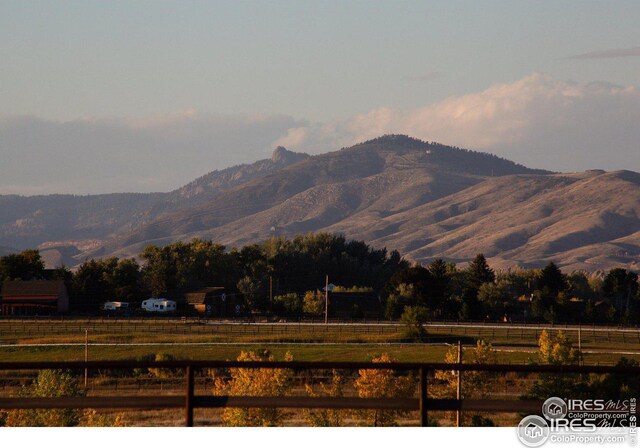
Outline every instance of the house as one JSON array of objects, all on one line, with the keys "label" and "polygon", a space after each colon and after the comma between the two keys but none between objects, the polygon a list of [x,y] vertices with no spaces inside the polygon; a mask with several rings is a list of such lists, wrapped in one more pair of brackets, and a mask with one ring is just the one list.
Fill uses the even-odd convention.
[{"label": "house", "polygon": [[21,316],[63,313],[68,312],[69,308],[69,296],[64,282],[60,280],[15,280],[4,282],[0,295],[0,314],[4,316],[11,315]]},{"label": "house", "polygon": [[324,292],[328,289],[329,292],[333,292],[335,290],[336,286],[335,284],[331,283],[330,283],[324,287],[322,287],[322,291]]},{"label": "house", "polygon": [[207,316],[230,317],[240,315],[241,303],[238,295],[229,295],[224,292],[224,287],[205,287],[184,293],[184,300],[188,309],[198,314],[202,314]]}]

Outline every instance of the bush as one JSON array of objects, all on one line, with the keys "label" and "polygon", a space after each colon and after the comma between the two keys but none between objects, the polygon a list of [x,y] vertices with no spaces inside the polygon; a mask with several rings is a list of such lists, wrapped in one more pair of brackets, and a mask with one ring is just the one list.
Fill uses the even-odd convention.
[{"label": "bush", "polygon": [[426,339],[427,333],[424,327],[424,323],[426,322],[428,313],[425,307],[417,306],[407,306],[400,318],[400,322],[404,325],[403,337],[410,340],[419,341],[423,341]]},{"label": "bush", "polygon": [[[159,378],[174,378],[183,375],[183,369],[177,368],[178,369],[164,368],[149,368],[148,370],[150,374],[154,377]],[[154,360],[159,362],[166,361],[173,361],[178,359],[172,355],[164,353],[157,353],[154,358]]]},{"label": "bush", "polygon": [[295,316],[300,314],[303,310],[303,305],[300,299],[296,293],[287,293],[289,294],[279,295],[274,297],[274,307],[277,312],[281,312],[287,315]]},{"label": "bush", "polygon": [[325,305],[325,294],[318,290],[314,291],[306,291],[303,301],[303,312],[306,314],[318,316],[324,313]]},{"label": "bush", "polygon": [[[84,392],[79,389],[76,379],[67,370],[42,370],[32,384],[21,389],[18,395],[22,397],[39,398],[72,397],[83,396]],[[79,409],[28,409],[24,410],[12,410],[7,413],[5,425],[15,427],[28,426],[47,427],[58,427],[77,426],[80,422],[82,414]]]}]

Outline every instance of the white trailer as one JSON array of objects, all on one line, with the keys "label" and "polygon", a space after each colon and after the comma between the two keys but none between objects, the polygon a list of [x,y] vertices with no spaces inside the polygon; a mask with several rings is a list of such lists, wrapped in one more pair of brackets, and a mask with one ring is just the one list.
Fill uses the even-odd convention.
[{"label": "white trailer", "polygon": [[103,304],[102,309],[105,311],[126,311],[129,307],[129,302],[109,301]]},{"label": "white trailer", "polygon": [[142,302],[142,309],[148,312],[167,313],[175,312],[177,308],[176,307],[176,302],[174,301],[163,298],[150,298]]},{"label": "white trailer", "polygon": [[129,302],[104,302],[102,305],[102,311],[106,311],[108,313],[121,313],[126,314],[129,310]]}]

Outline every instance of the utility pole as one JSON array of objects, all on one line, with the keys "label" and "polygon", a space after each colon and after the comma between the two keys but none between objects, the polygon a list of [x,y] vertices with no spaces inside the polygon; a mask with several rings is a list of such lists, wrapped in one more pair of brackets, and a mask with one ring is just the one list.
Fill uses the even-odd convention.
[{"label": "utility pole", "polygon": [[581,345],[581,326],[579,326],[578,331],[578,347],[579,361],[579,365],[583,365],[583,359]]},{"label": "utility pole", "polygon": [[325,324],[328,324],[328,292],[329,292],[328,288],[329,282],[329,277],[327,273],[326,277],[325,288]]},{"label": "utility pole", "polygon": [[[461,398],[462,373],[462,371],[458,369],[457,382],[456,395],[456,399],[459,401]],[[457,363],[462,365],[462,347],[460,339],[458,342],[458,352]],[[456,427],[460,427],[461,421],[460,409],[458,408],[456,411]]]},{"label": "utility pole", "polygon": [[[85,363],[88,362],[89,351],[88,346],[88,328],[85,328]],[[88,387],[88,368],[85,367],[84,384],[85,389],[89,388]]]},{"label": "utility pole", "polygon": [[270,301],[269,300],[270,307],[270,312],[273,313],[273,293],[272,276],[270,275],[269,279],[270,297],[269,295]]}]

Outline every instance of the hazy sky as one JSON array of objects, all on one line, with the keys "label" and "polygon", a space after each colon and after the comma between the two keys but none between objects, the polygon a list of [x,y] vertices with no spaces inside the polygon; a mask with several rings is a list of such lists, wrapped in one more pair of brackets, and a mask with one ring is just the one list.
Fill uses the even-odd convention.
[{"label": "hazy sky", "polygon": [[210,170],[266,157],[276,143],[312,153],[330,150],[384,133],[401,132],[425,139],[493,152],[528,165],[559,170],[640,168],[640,28],[640,2],[634,1],[364,1],[98,1],[0,1],[0,193],[104,192],[170,190]]}]

